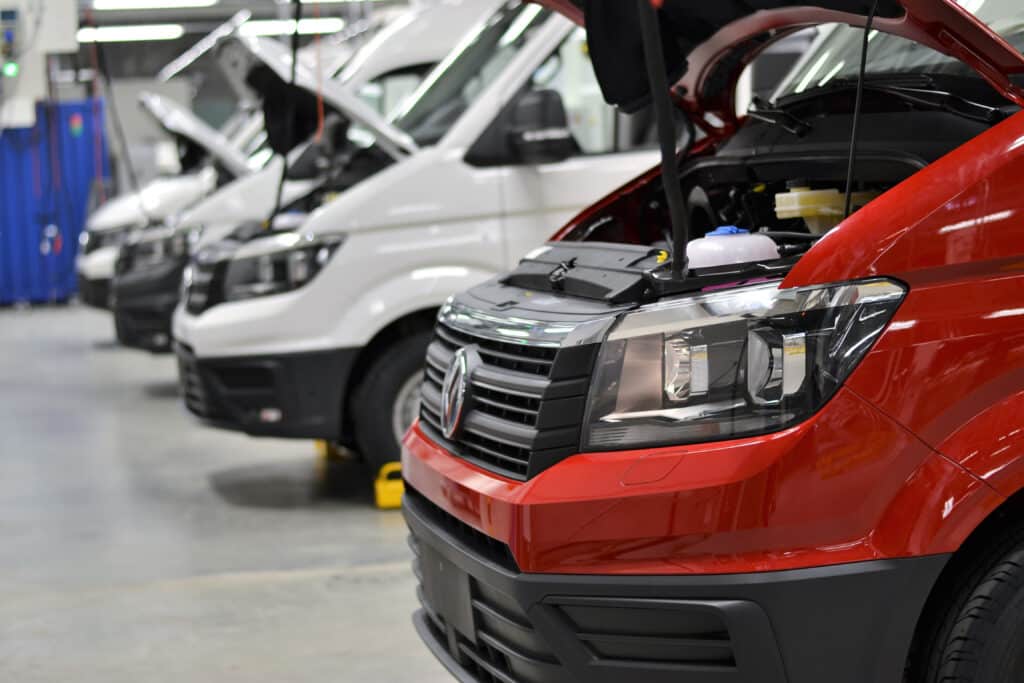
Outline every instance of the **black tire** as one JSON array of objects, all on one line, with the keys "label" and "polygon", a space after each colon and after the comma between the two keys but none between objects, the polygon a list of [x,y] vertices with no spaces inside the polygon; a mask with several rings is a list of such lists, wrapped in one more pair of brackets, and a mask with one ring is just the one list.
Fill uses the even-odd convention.
[{"label": "black tire", "polygon": [[1024,533],[1019,531],[1000,537],[987,553],[961,574],[950,593],[949,607],[938,622],[927,659],[927,666],[923,683],[1016,683],[1024,680]]},{"label": "black tire", "polygon": [[393,410],[399,393],[413,377],[422,378],[425,355],[432,333],[424,331],[412,334],[394,342],[376,356],[361,383],[353,393],[351,406],[356,442],[362,457],[375,472],[386,463],[399,460],[401,446],[393,426]]}]

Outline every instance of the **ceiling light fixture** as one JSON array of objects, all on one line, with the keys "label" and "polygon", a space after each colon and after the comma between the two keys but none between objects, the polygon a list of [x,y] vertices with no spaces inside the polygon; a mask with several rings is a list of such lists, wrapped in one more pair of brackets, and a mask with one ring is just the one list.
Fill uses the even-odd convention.
[{"label": "ceiling light fixture", "polygon": [[130,42],[172,40],[182,37],[185,32],[184,27],[179,24],[143,24],[137,25],[86,27],[79,29],[77,33],[77,40],[81,43],[106,42]]},{"label": "ceiling light fixture", "polygon": [[101,11],[144,10],[155,10],[210,7],[217,4],[220,0],[93,0],[92,6],[94,10]]},{"label": "ceiling light fixture", "polygon": [[[247,22],[239,27],[238,33],[243,36],[278,36],[289,35],[295,32],[295,20],[254,20]],[[300,19],[297,30],[300,35],[327,34],[339,32],[345,27],[346,23],[342,18],[318,18]]]}]

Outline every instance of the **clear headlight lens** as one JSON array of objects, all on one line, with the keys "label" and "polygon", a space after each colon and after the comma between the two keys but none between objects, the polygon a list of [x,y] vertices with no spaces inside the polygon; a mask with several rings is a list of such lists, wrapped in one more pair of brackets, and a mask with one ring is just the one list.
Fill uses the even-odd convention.
[{"label": "clear headlight lens", "polygon": [[177,228],[168,235],[166,230],[143,230],[136,233],[127,245],[127,250],[123,255],[127,257],[126,266],[128,270],[156,265],[169,260],[179,261],[193,256],[202,234],[202,226],[194,226],[186,228]]},{"label": "clear headlight lens", "polygon": [[282,293],[299,288],[311,282],[330,260],[344,241],[344,235],[320,237],[287,233],[276,237],[285,243],[290,243],[289,247],[255,256],[235,258],[229,263],[225,279],[225,295],[228,302]]},{"label": "clear headlight lens", "polygon": [[79,236],[79,243],[82,254],[89,254],[106,247],[120,247],[125,243],[135,226],[128,225],[126,226],[102,231],[94,230],[83,230]]},{"label": "clear headlight lens", "polygon": [[583,450],[599,450],[692,443],[750,436],[784,429],[813,415],[832,397],[886,327],[906,293],[902,285],[885,279],[779,291],[777,284],[759,285],[654,305],[626,315],[609,334],[600,351],[583,434]]}]

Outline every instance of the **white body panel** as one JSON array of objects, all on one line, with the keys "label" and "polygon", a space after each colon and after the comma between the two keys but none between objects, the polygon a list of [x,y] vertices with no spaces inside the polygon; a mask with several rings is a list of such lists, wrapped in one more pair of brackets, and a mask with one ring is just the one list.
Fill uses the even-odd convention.
[{"label": "white body panel", "polygon": [[322,235],[342,232],[349,236],[330,262],[310,284],[289,293],[219,304],[197,316],[179,306],[172,326],[175,338],[191,347],[197,357],[236,357],[364,347],[386,326],[411,313],[439,307],[448,296],[510,269],[528,250],[543,242],[573,214],[657,163],[656,150],[595,156],[580,156],[561,163],[481,168],[465,162],[466,152],[536,69],[573,29],[568,21],[556,16],[548,21],[436,146],[422,149],[341,195],[312,214],[301,232]]},{"label": "white body panel", "polygon": [[112,278],[115,271],[115,266],[121,246],[110,246],[101,248],[87,255],[79,255],[76,259],[76,266],[77,272],[81,277],[91,280],[106,280]]},{"label": "white body panel", "polygon": [[[200,201],[181,215],[177,225],[184,227],[203,227],[200,246],[224,239],[241,223],[266,220],[274,210],[282,166],[281,157],[275,157],[262,169],[228,184],[212,195]],[[282,205],[286,206],[306,196],[320,186],[321,182],[316,180],[286,180],[282,191]]]},{"label": "white body panel", "polygon": [[[436,63],[447,54],[462,34],[478,21],[491,9],[491,5],[477,0],[447,0],[442,3],[411,8],[382,28],[345,65],[339,76],[338,80],[355,90],[375,77],[369,74],[380,74],[408,68]],[[395,45],[401,45],[401,49],[395,49]]]}]

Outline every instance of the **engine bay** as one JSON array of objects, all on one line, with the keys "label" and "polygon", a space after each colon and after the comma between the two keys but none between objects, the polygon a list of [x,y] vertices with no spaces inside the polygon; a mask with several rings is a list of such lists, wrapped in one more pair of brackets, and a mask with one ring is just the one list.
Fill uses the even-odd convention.
[{"label": "engine bay", "polygon": [[[759,101],[735,133],[716,144],[705,144],[681,163],[680,174],[689,226],[690,291],[747,277],[783,276],[819,239],[844,220],[854,91],[841,83],[830,92],[805,98],[795,97],[779,106]],[[646,180],[582,217],[547,248],[529,255],[505,281],[509,284],[619,302],[657,297],[657,289],[649,281],[671,261],[671,221],[660,174],[651,173]],[[859,147],[851,196],[853,212],[1017,111],[978,79],[957,79],[955,96],[930,78],[869,84],[864,93],[862,124],[865,133]],[[602,246],[606,254],[599,257],[591,247]]]}]

